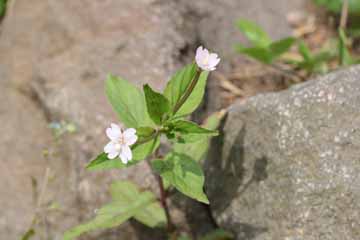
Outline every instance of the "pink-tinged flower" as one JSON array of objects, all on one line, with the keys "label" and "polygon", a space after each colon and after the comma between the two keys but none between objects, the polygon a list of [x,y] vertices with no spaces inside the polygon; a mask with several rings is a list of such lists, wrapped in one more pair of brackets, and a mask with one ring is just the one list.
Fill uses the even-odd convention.
[{"label": "pink-tinged flower", "polygon": [[199,46],[196,51],[196,54],[195,59],[197,64],[202,70],[207,71],[212,71],[216,69],[216,67],[220,61],[220,59],[216,53],[211,53],[206,49],[201,46]]},{"label": "pink-tinged flower", "polygon": [[106,128],[106,134],[110,140],[110,141],[104,148],[104,152],[108,154],[107,155],[109,159],[114,159],[119,156],[121,160],[124,164],[127,164],[132,158],[132,152],[130,146],[134,144],[137,140],[136,130],[134,128],[130,128],[123,131],[117,124],[112,123],[110,128]]}]

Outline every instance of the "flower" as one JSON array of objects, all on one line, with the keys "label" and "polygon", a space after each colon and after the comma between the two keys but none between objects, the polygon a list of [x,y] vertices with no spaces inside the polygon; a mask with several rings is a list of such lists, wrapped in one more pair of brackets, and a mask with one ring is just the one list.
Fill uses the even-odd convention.
[{"label": "flower", "polygon": [[108,154],[109,155],[107,155],[109,159],[114,159],[118,156],[120,157],[121,161],[125,164],[127,164],[132,158],[132,152],[130,146],[134,144],[137,140],[138,138],[136,134],[136,130],[134,128],[130,128],[123,131],[117,124],[112,123],[110,128],[106,128],[106,134],[111,141],[104,147],[104,152]]},{"label": "flower", "polygon": [[220,61],[220,59],[216,53],[211,53],[206,49],[201,46],[199,46],[196,51],[196,54],[195,59],[197,64],[202,70],[207,71],[212,71],[216,69],[216,64],[217,66]]}]

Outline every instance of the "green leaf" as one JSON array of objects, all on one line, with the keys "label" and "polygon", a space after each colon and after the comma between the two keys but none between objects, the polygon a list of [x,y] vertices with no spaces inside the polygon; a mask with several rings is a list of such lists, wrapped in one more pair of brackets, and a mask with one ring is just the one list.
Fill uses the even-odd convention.
[{"label": "green leaf", "polygon": [[93,160],[89,163],[87,164],[86,169],[89,170],[104,170],[118,168],[124,168],[126,165],[121,162],[119,158],[114,159],[110,159],[108,158],[106,153],[103,152],[100,154]]},{"label": "green leaf", "polygon": [[349,50],[348,50],[346,45],[347,43],[347,38],[345,33],[343,29],[340,28],[339,31],[339,49],[340,65],[345,66],[351,65],[354,64],[355,61],[354,60],[351,56]]},{"label": "green leaf", "polygon": [[192,198],[204,203],[209,203],[207,198],[203,191],[204,181],[204,175],[200,165],[195,161],[188,156],[183,154],[171,153],[166,156],[164,160],[156,160],[152,161],[152,165],[153,169],[161,175],[161,177],[167,181],[178,190],[184,194]]},{"label": "green leaf", "polygon": [[136,145],[132,148],[133,154],[133,160],[135,161],[139,161],[143,160],[151,154],[159,147],[160,143],[160,138],[158,137],[155,138],[150,141],[140,145]]},{"label": "green leaf", "polygon": [[6,9],[7,0],[0,0],[0,18],[4,16]]},{"label": "green leaf", "polygon": [[33,237],[35,236],[35,230],[32,228],[28,230],[27,231],[22,237],[21,240],[29,240]]},{"label": "green leaf", "polygon": [[307,45],[306,45],[304,41],[300,41],[298,47],[298,49],[300,53],[305,61],[311,61],[312,57],[312,54],[310,50]]},{"label": "green leaf", "polygon": [[[326,8],[330,11],[334,12],[335,13],[340,13],[342,9],[343,1],[344,0],[313,0],[316,4],[324,6]],[[360,14],[360,1],[358,0],[348,0],[349,6],[348,8],[351,15],[355,15],[359,16]]]},{"label": "green leaf", "polygon": [[271,44],[271,40],[272,41],[265,31],[262,30],[260,26],[259,26],[253,22],[243,19],[242,19],[237,22],[237,26],[244,34],[255,47],[266,47]]},{"label": "green leaf", "polygon": [[170,109],[169,102],[163,95],[151,89],[151,88],[147,83],[143,88],[145,95],[145,96],[147,107],[148,112],[151,118],[156,124],[160,125],[162,122],[164,115],[164,114],[168,113]]},{"label": "green leaf", "polygon": [[[138,221],[152,228],[163,225],[166,221],[165,213],[163,209],[157,201],[153,201],[155,202],[149,204],[146,208],[144,208],[136,213],[133,217]],[[140,195],[135,185],[129,182],[117,182],[111,185],[111,194],[114,201],[120,201],[129,202],[133,201],[136,196]]]},{"label": "green leaf", "polygon": [[172,109],[174,108],[176,104],[184,94],[196,74],[197,68],[196,64],[193,63],[188,65],[182,69],[176,72],[169,82],[168,83],[164,91],[164,96],[168,99],[170,104],[170,108]]},{"label": "green leaf", "polygon": [[112,202],[104,206],[99,209],[95,218],[89,222],[79,225],[68,231],[64,234],[63,240],[72,240],[84,233],[87,232],[100,229],[104,229],[116,227],[132,217],[137,219],[151,227],[161,225],[166,221],[165,215],[161,207],[157,204],[156,199],[153,193],[147,191],[143,192],[139,192],[136,187],[136,186],[129,182],[117,182],[112,184],[111,188]]},{"label": "green leaf", "polygon": [[269,47],[270,47],[271,55],[273,59],[277,58],[289,50],[294,43],[295,43],[296,39],[292,37],[287,38],[277,41],[271,43]]},{"label": "green leaf", "polygon": [[233,234],[222,229],[217,229],[213,231],[200,238],[199,240],[230,240],[234,239],[234,238]]},{"label": "green leaf", "polygon": [[140,90],[130,83],[122,78],[109,75],[106,81],[105,88],[106,94],[115,112],[116,112],[122,123],[124,123],[126,127],[130,128],[131,127],[135,128],[147,126],[155,126],[149,117],[144,96]]},{"label": "green leaf", "polygon": [[202,71],[200,75],[197,83],[192,92],[189,96],[186,101],[180,108],[175,115],[176,116],[185,116],[190,114],[197,109],[201,102],[205,93],[206,85],[209,72],[205,71]]},{"label": "green leaf", "polygon": [[141,141],[151,136],[155,133],[155,129],[150,127],[140,127],[136,129],[136,134],[138,137],[138,141]]},{"label": "green leaf", "polygon": [[254,47],[246,48],[238,47],[237,49],[239,53],[245,54],[263,63],[267,64],[271,64],[273,60],[271,54],[270,50],[268,48],[260,47]]},{"label": "green leaf", "polygon": [[201,127],[195,123],[190,121],[180,120],[170,123],[172,124],[174,128],[173,130],[179,132],[183,134],[207,134],[212,135],[214,136],[218,134],[217,131],[211,130],[204,128]]},{"label": "green leaf", "polygon": [[[209,135],[193,134],[195,135],[189,135],[186,139],[187,143],[175,143],[173,147],[174,151],[178,153],[185,154],[191,156],[195,161],[199,162],[204,159],[209,147],[211,137],[213,136]],[[213,114],[209,117],[203,125],[203,127],[204,127],[210,130],[216,130],[218,127],[226,112],[222,111]],[[194,139],[189,139],[192,138]]]}]

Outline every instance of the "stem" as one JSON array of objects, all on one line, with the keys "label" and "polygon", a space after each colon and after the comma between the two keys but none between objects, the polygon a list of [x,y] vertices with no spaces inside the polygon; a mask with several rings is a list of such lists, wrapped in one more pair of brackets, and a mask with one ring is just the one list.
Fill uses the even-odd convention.
[{"label": "stem", "polygon": [[176,104],[174,108],[173,112],[174,116],[177,112],[182,106],[186,101],[194,89],[199,79],[200,75],[202,71],[199,69],[197,69],[196,75],[194,77],[191,82],[189,86],[186,90],[184,94]]},{"label": "stem", "polygon": [[305,81],[306,79],[298,74],[292,71],[285,69],[279,65],[277,64],[270,64],[267,66],[271,66],[270,67],[278,72],[279,72],[284,75],[293,79],[295,79],[295,78],[301,81]]},{"label": "stem", "polygon": [[174,228],[171,217],[168,205],[167,204],[167,196],[168,198],[167,192],[164,187],[163,181],[161,177],[162,176],[156,175],[157,180],[160,192],[160,202],[165,212],[165,213],[167,220],[167,230],[169,234],[173,232]]},{"label": "stem", "polygon": [[339,27],[345,30],[346,28],[348,16],[349,5],[348,0],[344,0],[343,2],[341,14],[340,23]]},{"label": "stem", "polygon": [[[163,181],[161,177],[156,173],[154,171],[152,172],[155,177],[157,181],[160,193],[160,200],[159,198],[160,203],[163,208],[164,209],[167,221],[167,231],[169,235],[173,233],[175,229],[170,213],[170,211],[167,203],[167,199],[168,195],[166,190],[164,187]],[[160,157],[159,154],[158,149],[157,149],[154,154],[155,159]],[[148,165],[152,170],[151,165],[151,164],[149,159],[146,160],[146,161]]]},{"label": "stem", "polygon": [[145,138],[140,141],[140,140],[136,142],[137,145],[142,144],[143,144],[150,141],[155,138],[159,135],[159,131],[157,130],[155,130],[152,135],[148,136],[150,137]]}]

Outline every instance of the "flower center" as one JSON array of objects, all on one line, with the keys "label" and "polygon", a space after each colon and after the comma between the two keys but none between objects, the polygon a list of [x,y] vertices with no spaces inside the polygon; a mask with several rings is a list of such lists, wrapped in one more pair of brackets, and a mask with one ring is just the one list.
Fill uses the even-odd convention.
[{"label": "flower center", "polygon": [[121,144],[120,143],[116,143],[115,146],[115,148],[118,152],[121,148]]},{"label": "flower center", "polygon": [[208,65],[209,61],[209,56],[206,56],[203,60],[203,64],[206,65]]}]

